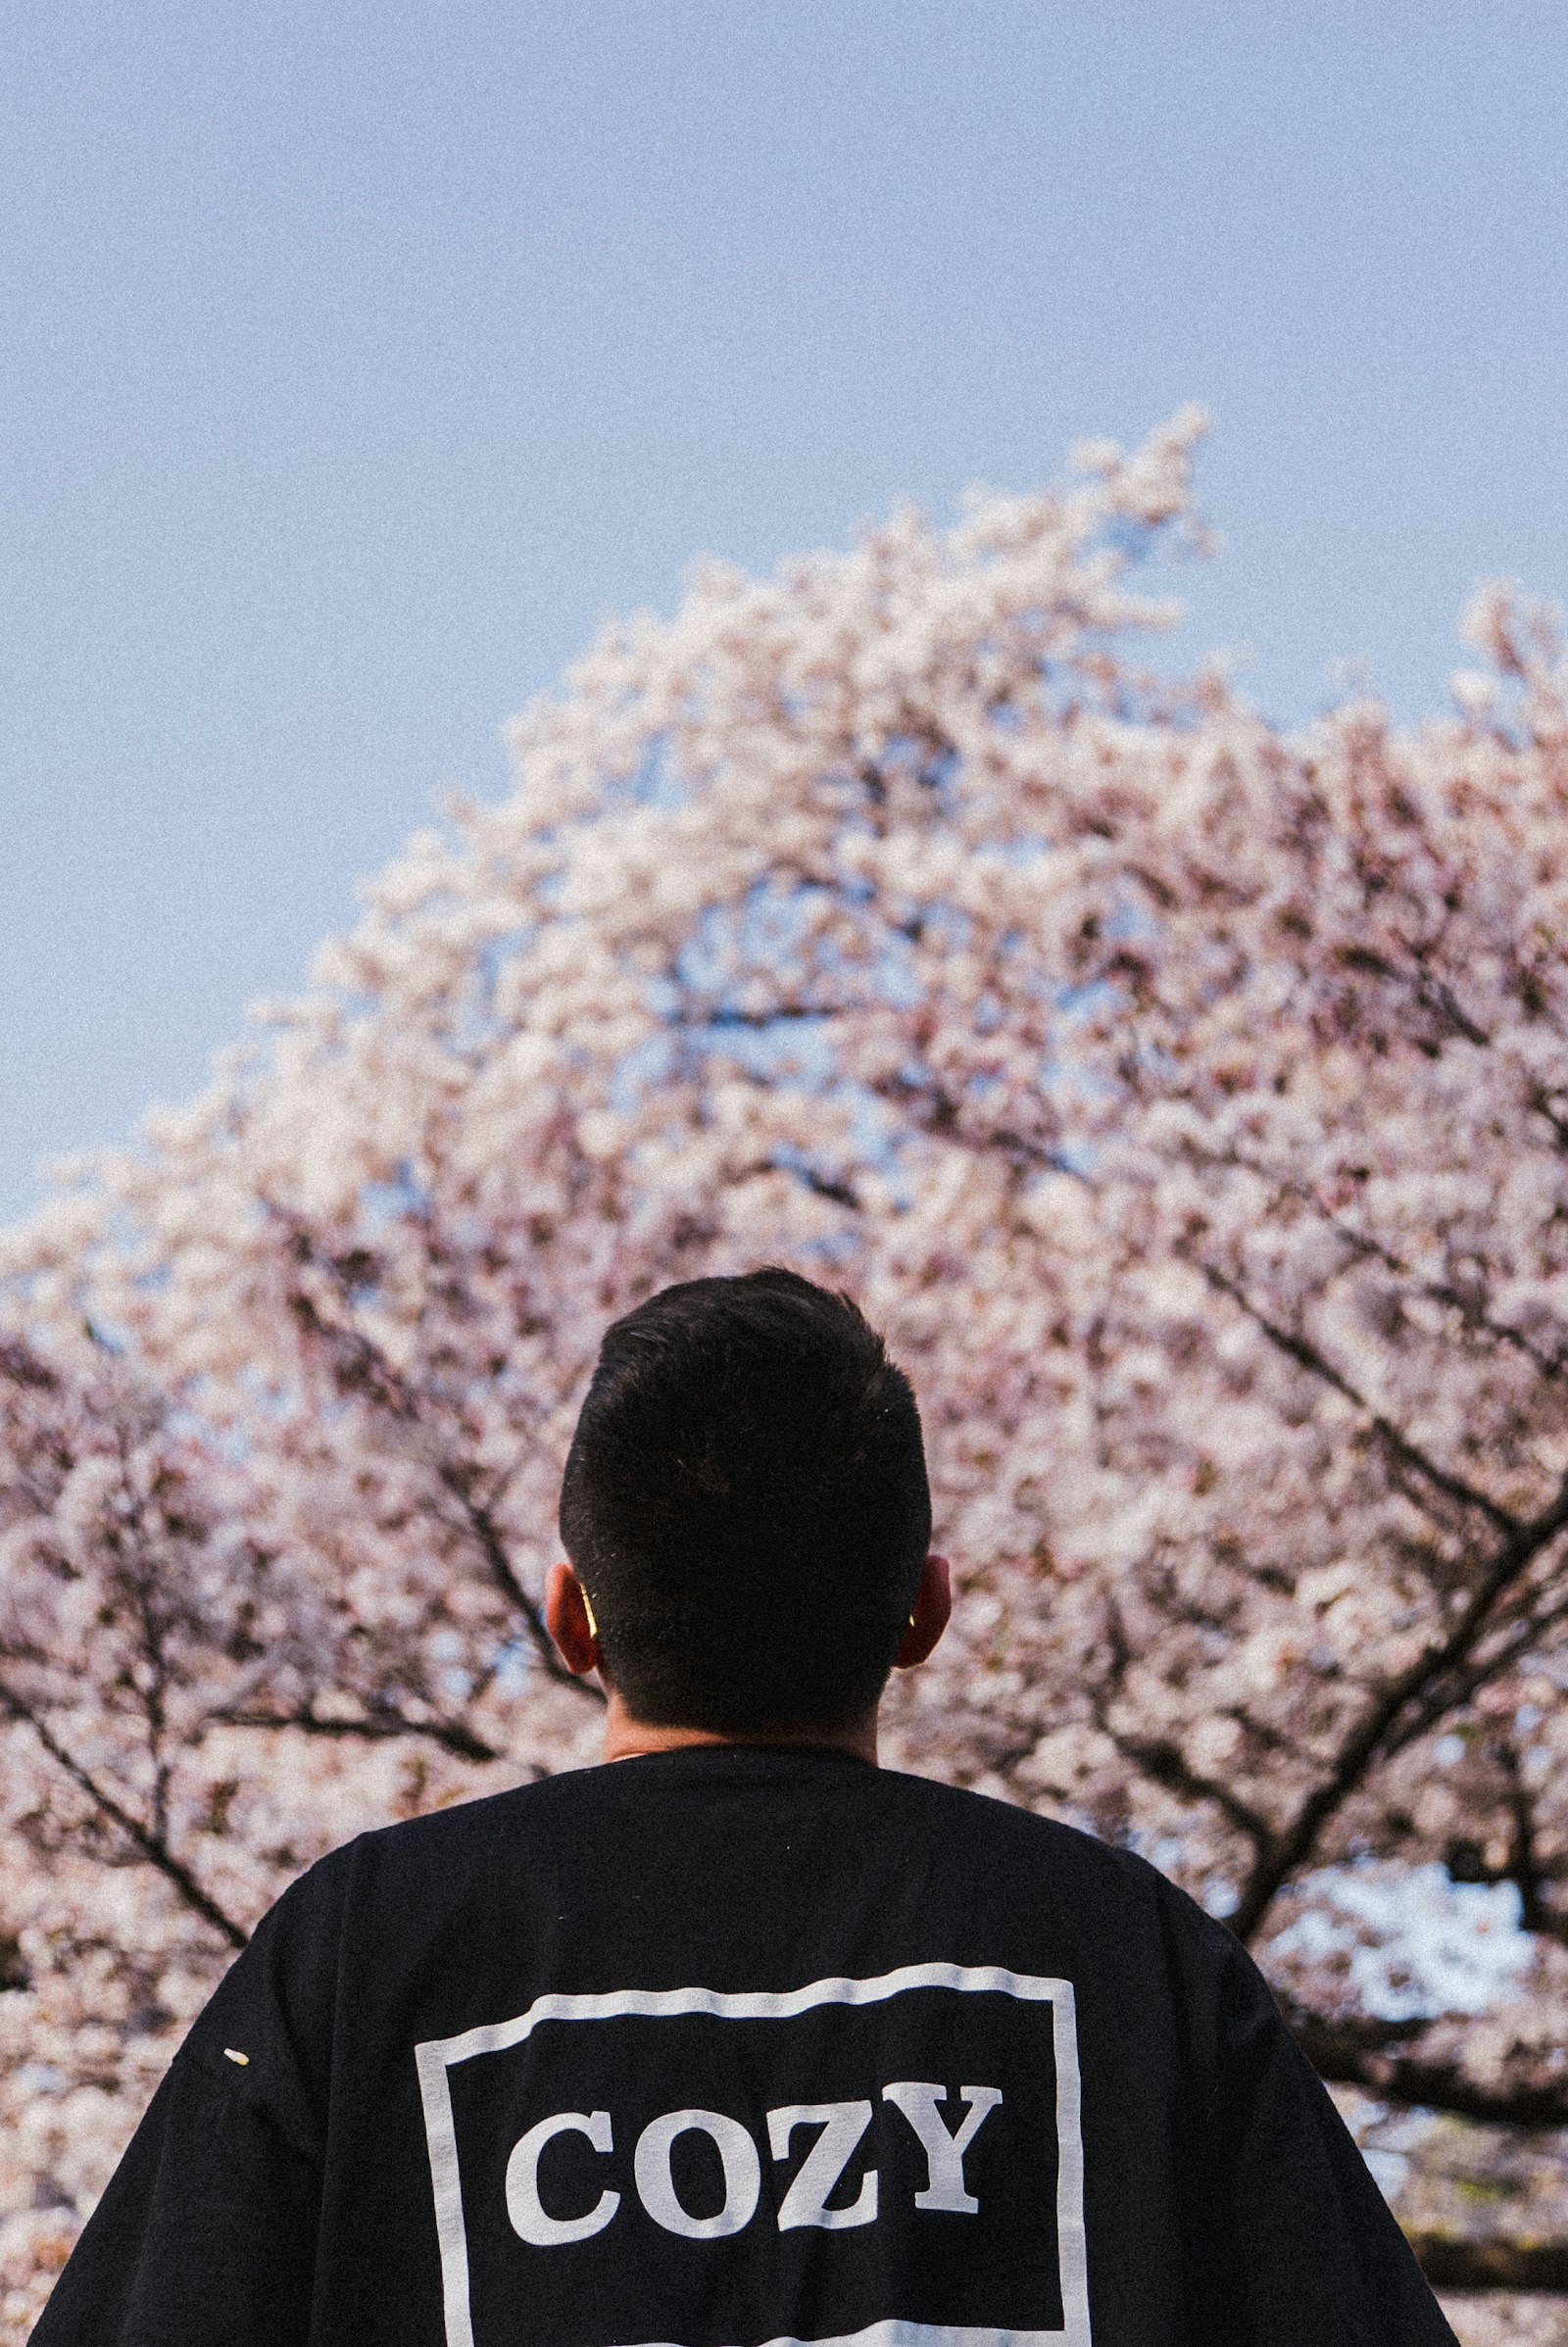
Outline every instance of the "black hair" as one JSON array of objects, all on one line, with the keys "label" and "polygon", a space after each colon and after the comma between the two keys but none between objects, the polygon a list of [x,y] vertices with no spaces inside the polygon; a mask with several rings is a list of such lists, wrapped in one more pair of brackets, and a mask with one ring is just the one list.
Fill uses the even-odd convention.
[{"label": "black hair", "polygon": [[561,1536],[595,1614],[605,1672],[638,1720],[734,1734],[845,1725],[880,1695],[911,1611],[931,1532],[931,1509],[918,1412],[911,1387],[851,1298],[773,1266],[736,1277],[705,1278],[665,1288],[608,1329],[566,1462],[560,1508]]}]

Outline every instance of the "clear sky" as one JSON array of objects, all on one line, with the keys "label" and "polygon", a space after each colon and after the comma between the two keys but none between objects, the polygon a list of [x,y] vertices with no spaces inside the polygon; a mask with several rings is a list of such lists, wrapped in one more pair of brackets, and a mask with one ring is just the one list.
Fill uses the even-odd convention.
[{"label": "clear sky", "polygon": [[353,917],[355,879],[382,862],[449,781],[487,795],[505,787],[498,725],[583,645],[606,609],[673,602],[684,562],[705,550],[760,567],[909,494],[944,514],[971,479],[1021,489],[1054,476],[1077,436],[1134,437],[1191,397],[1216,413],[1200,478],[1227,551],[1188,578],[1195,643],[1251,644],[1250,693],[1284,720],[1310,714],[1350,662],[1408,716],[1442,703],[1458,611],[1477,577],[1504,570],[1552,595],[1568,592],[1568,7],[1551,0],[11,0],[0,68],[0,1217],[31,1203],[38,1155],[122,1135],[149,1099],[189,1093],[254,995],[295,987],[314,940]]}]

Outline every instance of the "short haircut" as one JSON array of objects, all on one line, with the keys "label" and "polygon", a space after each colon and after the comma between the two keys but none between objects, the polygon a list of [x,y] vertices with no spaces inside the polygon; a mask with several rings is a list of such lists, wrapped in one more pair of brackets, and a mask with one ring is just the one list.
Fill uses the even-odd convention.
[{"label": "short haircut", "polygon": [[647,1723],[739,1734],[846,1724],[880,1696],[910,1615],[931,1532],[931,1507],[918,1412],[911,1387],[852,1299],[773,1266],[742,1276],[699,1279],[664,1289],[607,1331],[565,1466],[560,1512],[561,1536],[594,1611],[605,1672],[634,1715]]}]

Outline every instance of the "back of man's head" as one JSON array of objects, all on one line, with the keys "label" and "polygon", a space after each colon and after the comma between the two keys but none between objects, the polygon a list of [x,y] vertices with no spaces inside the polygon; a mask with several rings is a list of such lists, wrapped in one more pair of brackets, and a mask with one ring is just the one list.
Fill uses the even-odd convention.
[{"label": "back of man's head", "polygon": [[931,1511],[918,1414],[910,1385],[853,1302],[781,1268],[671,1286],[608,1330],[566,1464],[559,1516],[563,1540],[595,1613],[604,1670],[633,1716],[647,1723],[744,1735],[798,1727],[836,1727],[865,1713],[880,1695],[910,1614],[930,1535]]}]

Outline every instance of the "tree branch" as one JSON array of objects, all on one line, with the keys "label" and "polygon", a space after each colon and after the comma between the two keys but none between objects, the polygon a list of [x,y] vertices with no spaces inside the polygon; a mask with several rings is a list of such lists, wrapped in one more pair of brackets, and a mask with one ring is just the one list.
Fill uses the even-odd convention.
[{"label": "tree branch", "polygon": [[743,1179],[777,1172],[786,1173],[799,1181],[813,1194],[859,1211],[860,1199],[851,1185],[820,1173],[809,1165],[791,1161],[776,1154],[770,1154],[740,1170],[737,1179]]},{"label": "tree branch", "polygon": [[236,1950],[247,1945],[249,1935],[204,1888],[187,1866],[173,1854],[162,1837],[150,1832],[96,1781],[95,1777],[64,1747],[35,1710],[11,1688],[0,1682],[0,1707],[16,1722],[28,1727],[50,1758],[133,1845],[145,1861],[162,1873],[190,1907]]},{"label": "tree branch", "polygon": [[1275,1192],[1322,1214],[1327,1227],[1355,1258],[1378,1263],[1408,1286],[1412,1294],[1457,1312],[1466,1330],[1477,1331],[1521,1352],[1549,1381],[1559,1380],[1568,1366],[1568,1345],[1549,1355],[1537,1346],[1521,1329],[1494,1319],[1475,1296],[1447,1281],[1423,1279],[1385,1243],[1348,1225],[1324,1199],[1318,1190],[1233,1146],[1222,1149],[1202,1149],[1188,1136],[1181,1144],[1182,1159],[1200,1171],[1242,1170],[1268,1184]]},{"label": "tree branch", "polygon": [[1536,1832],[1535,1808],[1521,1771],[1518,1753],[1510,1740],[1504,1740],[1492,1747],[1506,1784],[1512,1830],[1506,1863],[1498,1870],[1480,1869],[1481,1880],[1512,1882],[1520,1895],[1520,1928],[1525,1931],[1568,1947],[1568,1916],[1549,1908],[1543,1894],[1546,1883],[1555,1878],[1542,1865]]},{"label": "tree branch", "polygon": [[1408,988],[1422,1007],[1437,1016],[1451,1034],[1458,1036],[1479,1048],[1490,1047],[1493,1037],[1466,1014],[1446,982],[1420,968],[1413,981],[1384,955],[1363,946],[1341,948],[1336,957],[1342,966],[1386,979],[1395,986]]},{"label": "tree branch", "polygon": [[1222,1782],[1193,1770],[1175,1742],[1166,1738],[1140,1738],[1117,1732],[1101,1719],[1102,1728],[1119,1752],[1142,1768],[1152,1781],[1190,1800],[1209,1800],[1262,1851],[1272,1844],[1274,1834],[1270,1822]]},{"label": "tree branch", "polygon": [[398,1712],[379,1709],[368,1720],[321,1718],[311,1712],[278,1713],[239,1710],[215,1712],[208,1716],[215,1725],[257,1730],[292,1730],[306,1735],[330,1738],[385,1740],[408,1736],[432,1739],[459,1758],[483,1763],[502,1757],[500,1751],[458,1723],[417,1721]]},{"label": "tree branch", "polygon": [[1568,2127],[1568,2078],[1492,2089],[1474,2082],[1452,2059],[1431,2057],[1397,2044],[1396,2025],[1381,2025],[1376,2042],[1369,2042],[1368,2026],[1354,2022],[1338,2023],[1298,2009],[1286,2014],[1293,2034],[1320,2077],[1330,2083],[1358,2086],[1379,2100],[1449,2114],[1484,2124],[1528,2128]]},{"label": "tree branch", "polygon": [[606,1698],[592,1681],[568,1672],[557,1651],[537,1603],[529,1596],[515,1573],[500,1531],[484,1504],[473,1496],[461,1470],[450,1462],[444,1462],[437,1471],[442,1484],[458,1499],[495,1582],[520,1613],[545,1674],[601,1706]]},{"label": "tree branch", "polygon": [[[419,1394],[386,1359],[378,1347],[360,1332],[336,1327],[324,1321],[309,1297],[297,1292],[289,1296],[289,1306],[301,1330],[326,1349],[333,1378],[342,1392],[357,1394],[404,1421],[418,1421],[422,1415]],[[557,1653],[540,1611],[516,1576],[499,1529],[487,1507],[474,1495],[469,1475],[456,1462],[442,1456],[435,1465],[438,1481],[458,1502],[493,1579],[520,1614],[545,1674],[598,1704],[605,1700],[597,1686],[568,1672]],[[296,1234],[296,1247],[309,1247],[308,1234]]]},{"label": "tree branch", "polygon": [[1362,1413],[1385,1445],[1417,1475],[1462,1506],[1478,1511],[1499,1532],[1510,1537],[1519,1530],[1519,1520],[1483,1491],[1439,1466],[1372,1405],[1309,1340],[1283,1329],[1254,1304],[1238,1282],[1207,1261],[1198,1260],[1197,1266],[1210,1286],[1230,1299],[1282,1353],[1324,1381]]},{"label": "tree branch", "polygon": [[1444,1714],[1469,1701],[1484,1683],[1500,1675],[1532,1649],[1545,1655],[1548,1634],[1568,1620],[1568,1597],[1561,1597],[1532,1612],[1527,1604],[1503,1623],[1496,1639],[1485,1656],[1437,1679],[1401,1720],[1385,1749],[1391,1757],[1424,1736]]},{"label": "tree branch", "polygon": [[1503,2291],[1518,2293],[1568,2293],[1568,2242],[1518,2242],[1494,2238],[1467,2239],[1416,2231],[1406,2235],[1429,2283],[1442,2290]]},{"label": "tree branch", "polygon": [[779,1003],[763,1011],[750,1011],[730,1006],[718,1006],[703,1014],[675,1013],[661,1022],[667,1027],[694,1034],[733,1030],[764,1031],[776,1025],[836,1019],[848,1015],[857,1005],[830,1002],[822,1005]]},{"label": "tree branch", "polygon": [[1390,1682],[1348,1737],[1335,1766],[1303,1801],[1293,1824],[1275,1837],[1247,1885],[1229,1926],[1244,1942],[1253,1935],[1276,1892],[1310,1855],[1322,1828],[1362,1782],[1404,1710],[1435,1682],[1463,1662],[1480,1638],[1495,1601],[1568,1523],[1568,1482],[1565,1478],[1552,1504],[1531,1522],[1517,1527],[1493,1559],[1447,1637],[1422,1653]]}]

